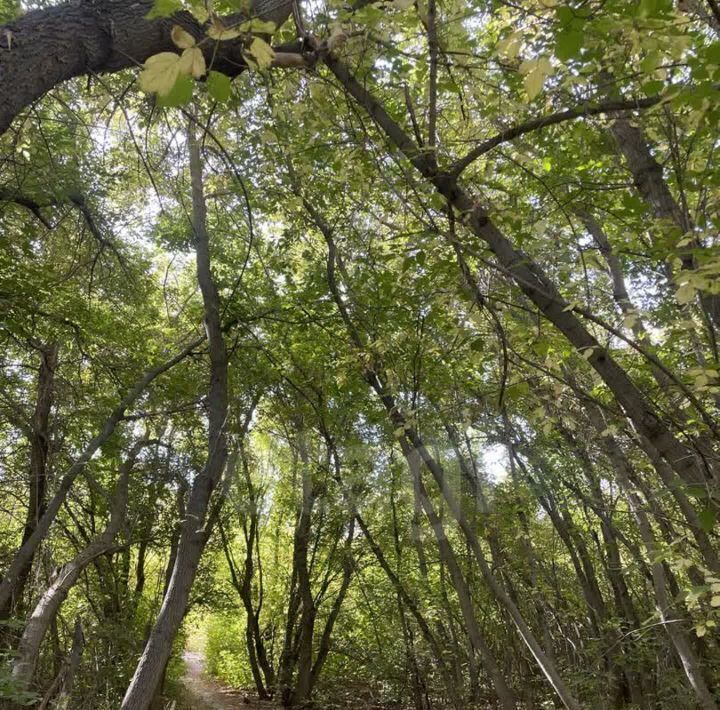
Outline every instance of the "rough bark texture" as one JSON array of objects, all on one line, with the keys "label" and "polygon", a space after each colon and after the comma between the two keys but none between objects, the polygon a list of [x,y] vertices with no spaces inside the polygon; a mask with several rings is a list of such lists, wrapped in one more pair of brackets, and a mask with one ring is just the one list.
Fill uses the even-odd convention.
[{"label": "rough bark texture", "polygon": [[[181,12],[171,18],[148,20],[146,16],[153,6],[153,0],[130,2],[123,0],[82,1],[31,12],[0,28],[0,133],[5,132],[14,118],[26,107],[63,81],[86,74],[114,72],[141,64],[150,56],[163,51],[178,51],[170,37],[171,26],[178,24],[198,39],[204,35],[203,29],[189,13]],[[236,40],[204,44],[206,59],[214,68],[231,76],[241,73],[246,67],[242,54],[242,41]],[[274,21],[278,26],[288,18],[292,4],[287,0],[266,0],[259,3],[257,11],[263,19]]]}]

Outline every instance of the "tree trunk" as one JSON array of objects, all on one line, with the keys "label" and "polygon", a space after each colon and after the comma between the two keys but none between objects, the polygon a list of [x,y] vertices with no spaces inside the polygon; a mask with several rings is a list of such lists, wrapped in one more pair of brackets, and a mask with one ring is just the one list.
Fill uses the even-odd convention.
[{"label": "tree trunk", "polygon": [[[171,38],[172,25],[179,25],[198,40],[205,36],[205,31],[189,12],[177,12],[170,18],[149,20],[145,17],[154,6],[153,0],[139,0],[130,3],[125,0],[95,0],[91,2],[74,2],[31,12],[0,28],[0,134],[4,133],[19,112],[63,81],[90,73],[116,72],[126,68],[134,68],[151,56],[161,52],[178,52]],[[205,53],[208,65],[230,76],[237,76],[246,66],[242,53],[243,39],[218,43],[206,42],[199,45]],[[290,15],[292,3],[288,0],[273,2],[260,2],[257,9],[249,15],[272,21],[279,27]],[[228,18],[228,26],[236,23],[240,17]]]},{"label": "tree trunk", "polygon": [[691,448],[676,439],[640,390],[610,354],[585,327],[539,265],[526,254],[519,251],[492,221],[484,207],[461,187],[454,176],[439,170],[432,156],[425,151],[419,150],[384,108],[338,59],[329,54],[324,61],[341,84],[373,118],[388,138],[407,158],[413,165],[457,211],[472,233],[488,245],[502,267],[524,293],[586,359],[606,384],[635,426],[654,446],[686,483],[699,485],[715,477],[713,471],[700,466]]},{"label": "tree trunk", "polygon": [[84,450],[62,477],[58,489],[40,518],[31,534],[15,555],[0,584],[0,608],[5,607],[11,598],[20,574],[32,558],[37,548],[47,534],[54,520],[75,480],[96,452],[108,441],[123,418],[127,410],[147,388],[153,380],[187,357],[202,341],[197,339],[173,357],[152,369],[145,372],[105,421],[101,430],[86,446]]},{"label": "tree trunk", "polygon": [[[41,360],[38,374],[36,403],[32,423],[30,443],[31,447],[30,457],[28,506],[21,547],[28,542],[44,513],[47,505],[46,496],[50,443],[49,420],[53,402],[55,369],[57,365],[58,349],[57,343],[38,346]],[[0,619],[6,619],[17,606],[22,604],[22,599],[27,581],[32,569],[34,554],[34,550],[19,572],[10,599],[0,611]]]},{"label": "tree trunk", "polygon": [[120,468],[116,489],[112,499],[109,521],[103,532],[92,540],[74,559],[64,565],[49,588],[42,596],[27,622],[17,649],[17,655],[13,665],[12,675],[15,680],[24,686],[28,685],[32,678],[39,655],[42,642],[62,603],[84,569],[94,560],[108,550],[124,522],[127,511],[129,477],[139,452],[146,442],[139,442],[133,448],[125,461]]},{"label": "tree trunk", "polygon": [[60,671],[38,707],[38,710],[47,710],[52,701],[54,710],[67,710],[71,707],[69,704],[71,700],[75,676],[80,663],[85,644],[81,621],[78,616],[75,623],[71,648]]},{"label": "tree trunk", "polygon": [[218,292],[212,277],[200,148],[191,117],[188,130],[188,144],[192,193],[192,225],[195,238],[197,277],[204,303],[204,318],[210,358],[210,381],[207,399],[208,413],[208,456],[204,467],[194,480],[187,505],[186,518],[182,528],[176,560],[169,586],[160,611],[121,705],[122,710],[148,710],[172,650],[172,645],[184,617],[191,589],[208,535],[205,525],[211,495],[222,475],[227,460],[226,425],[228,410],[228,375],[227,353],[220,321],[220,304]]},{"label": "tree trunk", "polygon": [[626,496],[631,512],[635,519],[650,562],[653,586],[655,593],[657,613],[677,653],[689,682],[695,693],[699,706],[705,710],[716,710],[717,706],[703,676],[702,668],[691,646],[685,630],[680,623],[680,619],[673,611],[673,603],[667,592],[667,582],[665,570],[661,561],[662,555],[643,505],[635,491],[628,472],[629,464],[618,444],[612,436],[603,435],[607,427],[601,412],[593,407],[589,407],[588,412],[590,419],[602,442],[615,471],[618,482]]}]

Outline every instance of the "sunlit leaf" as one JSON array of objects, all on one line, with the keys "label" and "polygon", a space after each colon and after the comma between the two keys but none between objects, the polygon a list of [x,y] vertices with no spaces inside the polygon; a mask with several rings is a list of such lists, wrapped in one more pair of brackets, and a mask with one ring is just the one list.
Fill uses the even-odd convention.
[{"label": "sunlit leaf", "polygon": [[221,41],[230,40],[239,37],[242,33],[240,29],[236,27],[230,28],[226,27],[218,18],[213,18],[213,19],[207,33],[210,38]]},{"label": "sunlit leaf", "polygon": [[156,93],[162,96],[170,92],[174,85],[180,72],[180,55],[172,52],[163,52],[152,56],[147,59],[144,64],[144,68],[139,77],[139,83],[141,88],[148,93]]},{"label": "sunlit leaf", "polygon": [[185,49],[192,47],[196,44],[195,38],[181,27],[178,25],[174,25],[171,31],[171,38],[173,42],[178,48]]},{"label": "sunlit leaf", "polygon": [[264,69],[269,67],[275,57],[274,51],[270,45],[259,37],[256,37],[247,48],[243,51],[243,55],[251,67],[258,69]]},{"label": "sunlit leaf", "polygon": [[206,62],[202,50],[198,47],[192,47],[184,50],[180,60],[180,72],[183,74],[189,74],[196,78],[202,77],[206,72]]},{"label": "sunlit leaf", "polygon": [[182,4],[181,0],[155,0],[152,8],[146,16],[147,19],[153,19],[171,16],[182,9]]}]

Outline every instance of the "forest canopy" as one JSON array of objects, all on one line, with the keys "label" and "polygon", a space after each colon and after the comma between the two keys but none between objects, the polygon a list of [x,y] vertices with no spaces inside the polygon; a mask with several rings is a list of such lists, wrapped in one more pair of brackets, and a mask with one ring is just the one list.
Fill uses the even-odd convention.
[{"label": "forest canopy", "polygon": [[[223,707],[413,708],[717,709],[720,700],[720,342],[720,142],[720,7],[716,0],[125,0],[0,0],[0,707],[87,710]],[[188,680],[227,691],[203,702]]]}]

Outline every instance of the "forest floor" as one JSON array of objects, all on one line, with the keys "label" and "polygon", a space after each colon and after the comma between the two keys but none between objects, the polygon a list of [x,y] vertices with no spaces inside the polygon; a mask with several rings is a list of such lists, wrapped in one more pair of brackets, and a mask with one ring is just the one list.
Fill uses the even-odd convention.
[{"label": "forest floor", "polygon": [[232,689],[209,677],[204,671],[204,658],[201,652],[194,651],[184,651],[183,658],[185,665],[185,672],[181,680],[182,692],[179,702],[179,708],[186,710],[267,710],[274,707],[271,703],[260,701],[248,695],[242,691]]}]

